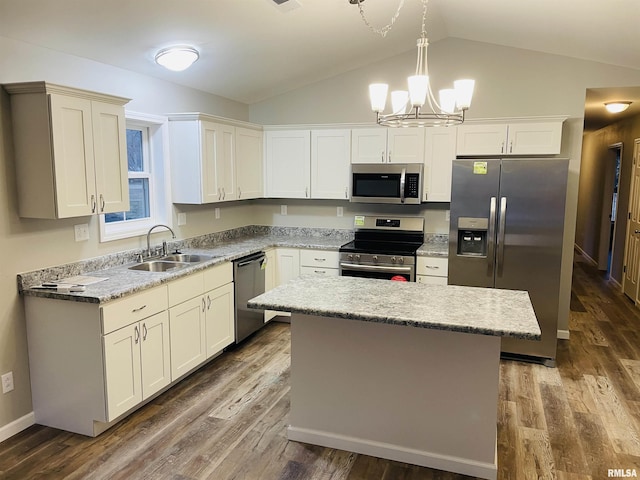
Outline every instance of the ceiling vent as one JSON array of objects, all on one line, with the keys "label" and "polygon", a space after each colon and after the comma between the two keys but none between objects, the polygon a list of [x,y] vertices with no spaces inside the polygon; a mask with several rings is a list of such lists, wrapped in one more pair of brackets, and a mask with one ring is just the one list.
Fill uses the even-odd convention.
[{"label": "ceiling vent", "polygon": [[287,12],[301,7],[301,4],[296,0],[270,0],[277,9],[282,12]]}]

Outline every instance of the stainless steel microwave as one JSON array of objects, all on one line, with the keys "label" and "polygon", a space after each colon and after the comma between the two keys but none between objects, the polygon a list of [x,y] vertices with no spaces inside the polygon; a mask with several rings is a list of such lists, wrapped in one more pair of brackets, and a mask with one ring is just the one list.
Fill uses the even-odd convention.
[{"label": "stainless steel microwave", "polygon": [[422,178],[423,168],[422,164],[352,164],[351,202],[370,203],[406,204],[420,204],[422,196]]}]

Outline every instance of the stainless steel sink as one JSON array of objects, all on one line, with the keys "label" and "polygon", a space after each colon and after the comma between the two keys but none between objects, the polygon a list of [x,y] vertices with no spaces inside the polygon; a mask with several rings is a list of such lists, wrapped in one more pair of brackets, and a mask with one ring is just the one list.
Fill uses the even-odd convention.
[{"label": "stainless steel sink", "polygon": [[134,265],[128,268],[131,270],[134,270],[152,272],[165,272],[174,270],[186,267],[190,265],[190,263],[182,262],[159,260],[151,260]]},{"label": "stainless steel sink", "polygon": [[193,263],[198,263],[210,260],[215,257],[209,255],[191,254],[173,254],[162,257],[162,261],[180,262]]}]

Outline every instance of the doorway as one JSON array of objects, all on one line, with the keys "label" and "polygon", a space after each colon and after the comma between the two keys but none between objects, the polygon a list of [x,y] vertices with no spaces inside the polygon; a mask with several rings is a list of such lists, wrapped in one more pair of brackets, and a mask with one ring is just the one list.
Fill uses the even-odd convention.
[{"label": "doorway", "polygon": [[620,174],[623,144],[621,142],[610,145],[605,159],[604,160],[605,164],[603,170],[604,174],[602,206],[600,236],[600,243],[598,259],[598,269],[606,272],[608,277],[610,274],[613,255],[618,197]]}]

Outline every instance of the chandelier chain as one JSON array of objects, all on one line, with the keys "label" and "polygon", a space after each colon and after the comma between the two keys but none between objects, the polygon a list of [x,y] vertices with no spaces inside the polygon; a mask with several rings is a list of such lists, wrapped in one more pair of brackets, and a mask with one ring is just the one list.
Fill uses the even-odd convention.
[{"label": "chandelier chain", "polygon": [[401,10],[404,4],[404,0],[400,0],[398,7],[395,13],[391,19],[390,23],[381,28],[374,27],[366,18],[362,4],[362,0],[358,0],[358,5],[359,11],[364,23],[370,30],[384,38],[391,29],[398,18]]}]

